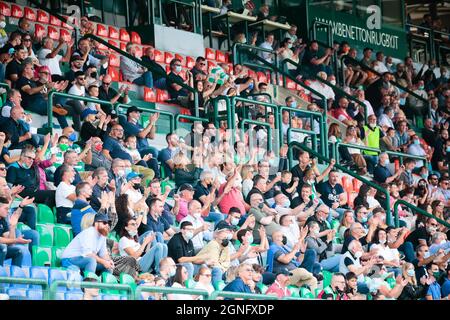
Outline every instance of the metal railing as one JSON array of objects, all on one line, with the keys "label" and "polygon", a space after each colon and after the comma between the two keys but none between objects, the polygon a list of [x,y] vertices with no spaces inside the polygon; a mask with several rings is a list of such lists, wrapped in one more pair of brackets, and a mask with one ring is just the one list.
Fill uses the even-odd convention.
[{"label": "metal railing", "polygon": [[[273,150],[272,135],[272,129],[269,123],[253,120],[247,119],[243,119],[240,123],[241,127],[240,129],[240,133],[241,141],[245,141],[244,137],[245,135],[245,124],[249,123],[250,124],[255,125],[262,126],[267,128],[267,150],[269,151]],[[253,140],[250,139],[250,129],[249,132],[249,149],[252,150],[252,144]]]},{"label": "metal railing", "polygon": [[[430,53],[430,59],[436,59],[439,64],[440,58],[440,48],[448,49],[450,52],[450,47],[444,46],[438,42],[443,42],[437,39],[435,35],[443,35],[448,38],[450,38],[450,34],[445,32],[438,31],[433,29],[418,25],[408,23],[404,26],[411,28],[416,28],[418,31],[421,30],[428,33],[428,37],[414,32],[410,31],[410,42],[414,41],[413,37],[419,37],[419,39],[427,38],[429,43],[424,42],[429,45]],[[411,42],[410,45],[411,48]]]},{"label": "metal railing", "polygon": [[43,300],[47,300],[49,299],[49,295],[48,286],[47,280],[41,279],[24,278],[4,277],[0,277],[0,285],[3,284],[16,284],[33,285],[37,285],[42,287],[43,296]]},{"label": "metal railing", "polygon": [[[265,69],[269,70],[273,70],[273,68],[269,65],[259,63],[255,63],[251,60],[242,62],[242,53],[245,53],[250,59],[254,55],[253,59],[262,62],[261,59],[266,62],[266,60],[255,53],[254,51],[270,53],[273,57],[274,62],[277,67],[279,64],[278,56],[275,50],[272,50],[251,45],[240,43],[235,43],[232,47],[233,64],[239,63],[245,65],[252,67]],[[274,69],[276,78],[278,80],[278,73]],[[247,51],[243,51],[242,49],[247,49]],[[257,56],[259,59],[255,59]]]},{"label": "metal railing", "polygon": [[[369,180],[346,168],[341,166],[337,161],[334,167],[347,174],[359,180],[380,192],[386,195],[386,223],[390,226],[391,220],[390,195],[388,191],[377,184]],[[330,163],[330,158],[325,157],[321,154],[304,145],[294,141],[289,144],[289,149],[296,147],[305,151],[323,161],[326,163]],[[288,157],[290,165],[293,163],[293,156],[291,152]]]},{"label": "metal railing", "polygon": [[208,122],[210,121],[206,118],[204,118],[193,116],[181,114],[177,114],[175,117],[174,128],[176,131],[178,128],[178,124],[179,126],[180,119],[184,119],[194,121]]},{"label": "metal railing", "polygon": [[261,300],[280,300],[277,296],[261,294],[245,293],[232,292],[224,291],[214,291],[210,296],[210,300],[217,300],[218,297],[221,297],[235,299],[242,299]]},{"label": "metal railing", "polygon": [[59,280],[53,282],[50,287],[50,293],[49,300],[56,300],[56,298],[58,287],[75,288],[83,288],[102,289],[106,289],[122,291],[127,291],[128,299],[131,300],[135,300],[135,293],[133,289],[130,285],[126,284],[111,284],[98,282],[68,281],[63,281]]},{"label": "metal railing", "polygon": [[394,215],[395,221],[395,226],[399,228],[399,214],[398,216],[399,205],[402,205],[407,207],[412,210],[429,218],[434,218],[437,222],[450,229],[450,223],[447,222],[419,208],[404,200],[399,199],[394,203],[393,208]]},{"label": "metal railing", "polygon": [[138,300],[142,299],[141,298],[141,293],[144,292],[156,293],[169,294],[180,294],[191,295],[202,296],[204,300],[210,300],[210,298],[209,294],[206,290],[196,289],[177,288],[169,287],[158,287],[142,286],[138,286],[135,291],[135,298]]},{"label": "metal railing", "polygon": [[234,114],[231,105],[230,97],[222,95],[215,98],[211,99],[213,106],[213,120],[215,124],[215,127],[218,128],[220,123],[220,122],[224,117],[219,115],[219,103],[221,100],[225,101],[226,112],[226,116],[227,126],[230,129],[234,128]]},{"label": "metal railing", "polygon": [[[145,108],[146,107],[134,106],[145,113],[153,114],[155,113],[159,113],[160,115],[164,115],[169,117],[170,128],[170,132],[173,132],[175,129],[175,115],[171,112],[162,110]],[[124,104],[120,103],[115,105],[115,109],[117,114],[119,114],[119,108],[122,108],[127,109],[133,106],[133,104]]]},{"label": "metal railing", "polygon": [[[297,133],[301,133],[309,135],[310,136],[305,137],[305,141],[306,139],[307,140],[306,138],[311,137],[311,142],[313,150],[317,152],[317,134],[313,131],[304,129],[296,128],[289,127],[287,131],[287,144],[289,145],[292,141],[291,134],[292,132]],[[304,141],[303,141],[304,144],[306,142]]]}]

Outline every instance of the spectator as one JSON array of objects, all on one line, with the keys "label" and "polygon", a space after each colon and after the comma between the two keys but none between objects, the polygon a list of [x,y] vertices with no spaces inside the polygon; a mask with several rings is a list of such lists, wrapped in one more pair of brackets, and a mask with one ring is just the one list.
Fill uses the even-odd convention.
[{"label": "spectator", "polygon": [[83,121],[80,132],[80,137],[81,141],[86,142],[90,140],[94,137],[97,137],[102,139],[106,138],[107,134],[107,127],[111,120],[111,116],[106,116],[103,114],[99,114],[95,111],[90,109],[85,109],[81,114],[81,118]]},{"label": "spectator", "polygon": [[167,85],[169,94],[171,99],[176,102],[182,104],[183,106],[187,106],[187,100],[189,92],[186,88],[184,88],[175,82],[189,84],[189,78],[185,81],[180,75],[182,68],[181,61],[178,59],[173,59],[170,63],[170,68],[171,72],[168,74],[168,78]]},{"label": "spectator", "polygon": [[83,58],[83,66],[82,71],[84,71],[90,66],[94,66],[98,68],[99,68],[107,62],[108,62],[108,56],[103,59],[99,59],[93,56],[91,53],[92,46],[89,39],[87,38],[81,38],[78,43],[78,48],[79,49],[74,52]]},{"label": "spectator", "polygon": [[76,200],[75,187],[72,183],[75,177],[75,173],[73,168],[66,165],[62,165],[59,172],[61,177],[61,181],[58,185],[55,195],[55,199],[57,215],[57,222],[64,224],[69,224],[71,219],[67,216],[71,211],[74,205],[74,201]]},{"label": "spectator", "polygon": [[[37,55],[39,61],[42,66],[47,66],[50,70],[52,81],[59,81],[63,80],[62,72],[60,66],[60,62],[69,62],[72,54],[72,49],[73,43],[68,42],[62,38],[59,39],[58,45],[54,48],[54,41],[49,37],[45,37],[43,40],[43,46]],[[63,48],[64,44],[68,44],[67,45],[65,56],[62,56],[58,54]]]},{"label": "spectator", "polygon": [[318,52],[319,46],[317,41],[313,40],[310,43],[303,57],[302,63],[302,67],[304,68],[307,75],[314,75],[321,71],[326,71],[327,75],[332,74],[331,69],[328,65],[330,61],[331,57],[333,53],[332,49],[328,48],[325,50],[325,54],[319,58]]},{"label": "spectator", "polygon": [[[189,279],[188,274],[188,273],[185,267],[181,265],[178,265],[176,269],[176,273],[174,277],[174,281],[172,287],[175,288],[186,288],[185,282]],[[195,300],[196,296],[189,295],[185,294],[176,294],[172,293],[174,294],[168,294],[167,297],[168,300]]]},{"label": "spectator", "polygon": [[130,154],[126,151],[124,147],[120,142],[124,135],[124,130],[122,126],[118,124],[114,124],[108,137],[104,140],[103,149],[102,151],[107,159],[112,160],[117,158],[119,159],[132,161]]},{"label": "spectator", "polygon": [[161,163],[161,167],[164,171],[166,177],[173,177],[173,171],[175,166],[173,160],[174,156],[179,149],[179,137],[174,133],[168,133],[166,136],[166,141],[168,145],[167,148],[162,149],[158,154],[158,159]]},{"label": "spectator", "polygon": [[348,126],[352,125],[355,126],[357,125],[357,121],[355,120],[349,115],[348,110],[349,103],[347,99],[343,97],[339,99],[338,109],[337,107],[334,111],[334,117]]},{"label": "spectator", "polygon": [[101,271],[107,272],[115,267],[106,249],[106,237],[109,233],[111,221],[106,213],[99,213],[95,215],[94,221],[94,225],[86,229],[80,233],[71,241],[62,254],[61,259],[61,265],[66,268],[70,267],[74,267],[78,268],[82,271],[92,272]]},{"label": "spectator", "polygon": [[148,46],[145,50],[144,54],[141,59],[146,65],[150,65],[151,66],[150,70],[155,70],[160,72],[152,72],[154,86],[159,89],[165,90],[166,88],[166,78],[163,76],[167,74],[166,73],[165,69],[155,61],[154,52],[155,49],[151,46]]},{"label": "spectator", "polygon": [[388,184],[399,178],[402,173],[404,172],[404,168],[400,168],[393,176],[390,171],[387,167],[389,164],[389,156],[385,153],[381,153],[379,157],[379,161],[378,163],[375,167],[373,172],[374,176],[374,180],[380,183],[388,183]]},{"label": "spectator", "polygon": [[[272,51],[274,50],[273,46],[274,42],[274,35],[270,33],[268,34],[267,34],[265,38],[265,42],[264,42],[259,45],[259,49],[260,48]],[[272,52],[260,51],[258,53],[259,56],[269,63],[273,63],[273,54]]]},{"label": "spectator", "polygon": [[278,273],[276,275],[276,279],[274,283],[269,287],[265,293],[267,295],[271,295],[271,294],[275,295],[279,298],[282,299],[282,298],[291,296],[291,293],[287,286],[290,282],[290,278],[289,277],[293,275],[287,268],[283,268],[285,269],[280,269]]},{"label": "spectator", "polygon": [[326,287],[321,291],[317,297],[320,299],[329,300],[349,300],[349,298],[346,294],[345,292],[346,282],[345,276],[341,273],[334,273],[332,276],[330,286]]},{"label": "spectator", "polygon": [[10,86],[10,87],[15,88],[18,81],[23,70],[25,66],[23,63],[27,56],[27,52],[26,48],[22,45],[18,45],[13,48],[14,52],[14,59],[6,65],[5,77],[6,81]]},{"label": "spectator", "polygon": [[316,251],[316,262],[320,263],[321,267],[325,270],[332,272],[336,272],[339,270],[339,266],[341,255],[335,253],[332,241],[334,237],[335,233],[331,232],[326,235],[326,242],[322,241],[319,237],[320,231],[320,227],[318,223],[314,221],[307,223],[309,232],[306,238],[307,248]]},{"label": "spectator", "polygon": [[328,182],[323,182],[318,185],[319,192],[322,200],[327,206],[336,211],[341,215],[342,215],[345,209],[343,208],[347,203],[347,195],[342,186],[338,181],[339,176],[337,171],[332,170],[329,174]]},{"label": "spectator", "polygon": [[164,244],[164,240],[169,240],[175,233],[174,229],[168,224],[166,220],[161,218],[161,215],[164,210],[163,204],[161,200],[157,198],[151,198],[145,202],[149,208],[149,212],[143,220],[139,227],[139,231],[140,241],[150,232],[156,233],[156,238],[159,243],[163,243],[165,246],[165,254],[167,257],[167,245]]},{"label": "spectator", "polygon": [[25,147],[25,145],[30,144],[36,147],[43,144],[43,139],[41,140],[39,135],[33,135],[30,131],[30,129],[23,120],[25,114],[24,109],[19,105],[12,108],[10,114],[10,118],[6,120],[3,125],[4,129],[8,134],[11,141],[11,144],[8,149],[10,150],[17,149],[21,149]]},{"label": "spectator", "polygon": [[[101,85],[99,89],[99,94],[98,98],[104,101],[108,101],[113,104],[117,102],[126,104],[131,101],[128,95],[129,91],[129,86],[122,85],[118,91],[114,90],[111,86],[112,82],[112,79],[110,75],[107,74],[103,77]],[[106,104],[102,104],[101,107],[103,111],[109,116],[113,110],[111,106]]]},{"label": "spectator", "polygon": [[192,75],[193,75],[195,81],[202,81],[206,80],[208,75],[207,72],[207,62],[205,58],[200,56],[196,58],[196,62],[194,66],[191,70]]},{"label": "spectator", "polygon": [[91,215],[95,215],[96,211],[92,208],[88,200],[92,197],[92,188],[90,184],[86,182],[82,182],[76,185],[75,192],[76,198],[71,209],[71,215],[70,220],[71,222],[73,235],[75,236],[81,232],[81,222],[84,216],[88,214]]},{"label": "spectator", "polygon": [[[311,88],[319,93],[324,96],[327,102],[329,108],[331,108],[335,98],[335,94],[332,88],[321,81],[319,80],[315,80],[310,82],[310,88]],[[327,80],[327,74],[323,71],[321,71],[317,73],[317,77],[322,79],[323,80]],[[318,96],[314,93],[312,93],[312,97],[314,102],[319,103],[322,99],[322,97]]]},{"label": "spectator", "polygon": [[201,211],[202,209],[200,202],[195,200],[191,200],[188,205],[188,214],[181,222],[181,223],[185,221],[191,222],[195,229],[194,232],[194,236],[192,239],[195,255],[203,249],[204,245],[204,240],[209,241],[213,239],[213,232],[209,231],[210,225],[203,220]]},{"label": "spectator", "polygon": [[[80,116],[82,112],[86,107],[86,105],[84,101],[73,99],[67,101],[71,108],[71,114],[74,122],[73,123],[75,131],[80,131],[81,127]],[[69,88],[68,94],[80,97],[85,97],[86,95],[85,83],[86,79],[84,72],[78,71],[74,74],[75,78],[74,84]]]},{"label": "spectator", "polygon": [[378,126],[380,126],[382,128],[383,132],[386,132],[388,128],[393,128],[394,126],[393,122],[394,116],[394,111],[392,107],[385,107],[384,110],[383,114],[379,117],[378,122]]},{"label": "spectator", "polygon": [[244,264],[240,264],[236,271],[237,277],[232,281],[224,287],[222,291],[226,291],[244,293],[252,293],[249,285],[253,281],[252,277],[253,269],[251,264],[242,263]]},{"label": "spectator", "polygon": [[169,241],[167,245],[168,247],[168,256],[173,259],[177,263],[182,264],[188,271],[190,278],[194,275],[194,268],[193,261],[195,261],[195,252],[194,245],[192,240],[195,234],[196,230],[192,222],[188,221],[183,221],[180,225],[180,232],[176,233]]},{"label": "spectator", "polygon": [[426,288],[423,284],[426,280],[421,278],[419,284],[415,276],[415,272],[413,264],[407,262],[402,265],[402,277],[408,281],[408,284],[404,287],[402,292],[398,299],[399,300],[412,300],[423,299],[425,296]]},{"label": "spectator", "polygon": [[[78,171],[75,167],[78,163],[78,161],[80,157],[75,150],[67,150],[64,154],[64,162],[63,164],[68,166],[72,168],[75,172],[75,176],[73,181],[71,182],[74,186],[80,182],[82,181],[81,177]],[[61,167],[59,167],[55,170],[54,175],[54,183],[56,187],[58,186],[61,180],[62,175],[61,174]]]},{"label": "spectator", "polygon": [[191,164],[189,159],[181,151],[175,155],[173,160],[174,162],[174,178],[176,186],[179,187],[185,183],[189,184],[194,185],[196,184],[199,178],[202,171],[202,156],[198,154],[194,154],[192,161],[193,166],[193,170],[189,170],[188,166]]},{"label": "spectator", "polygon": [[[145,86],[149,88],[153,88],[153,77],[152,73],[141,66],[141,65],[127,57],[123,56],[120,56],[120,70],[123,76],[123,79],[127,81],[127,82],[131,82],[137,85],[141,86]],[[137,50],[136,46],[132,43],[128,43],[126,47],[126,52],[137,59]]]},{"label": "spectator", "polygon": [[195,286],[195,289],[205,290],[206,291],[210,294],[212,294],[215,290],[211,283],[211,279],[212,275],[210,268],[205,266],[201,266],[197,274],[194,279],[197,282]]},{"label": "spectator", "polygon": [[[426,109],[424,102],[415,97],[416,96],[409,95],[408,98],[408,104],[409,108],[406,109],[406,111],[410,111],[409,114],[410,116],[414,115],[415,116],[421,116],[425,115]],[[420,80],[417,84],[413,85],[414,90],[413,91],[415,94],[421,97],[426,100],[428,100],[428,96],[426,91],[425,90],[424,80]]]},{"label": "spectator", "polygon": [[[429,284],[425,297],[426,300],[443,300],[442,298],[441,287],[437,281],[439,272],[438,264],[432,262],[427,265],[427,277],[429,280]],[[449,299],[448,295],[447,297],[444,297],[444,301]]]}]

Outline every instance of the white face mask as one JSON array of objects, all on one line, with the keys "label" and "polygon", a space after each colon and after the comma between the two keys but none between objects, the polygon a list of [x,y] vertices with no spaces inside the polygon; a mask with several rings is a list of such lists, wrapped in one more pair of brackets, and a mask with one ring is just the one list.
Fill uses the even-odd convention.
[{"label": "white face mask", "polygon": [[239,221],[240,220],[236,218],[232,218],[231,221],[231,225],[235,226],[238,225]]},{"label": "white face mask", "polygon": [[385,239],[381,240],[380,238],[379,243],[381,244],[385,244],[386,242],[386,240]]},{"label": "white face mask", "polygon": [[248,244],[252,244],[254,240],[252,235],[250,236],[249,236],[247,240],[248,240]]},{"label": "white face mask", "polygon": [[137,234],[138,233],[137,230],[127,230],[129,235],[132,237],[135,237]]},{"label": "white face mask", "polygon": [[6,22],[5,21],[1,21],[0,24],[0,29],[4,29],[6,26]]},{"label": "white face mask", "polygon": [[336,84],[336,80],[331,80],[330,83],[335,86]]},{"label": "white face mask", "polygon": [[125,171],[123,170],[118,170],[117,175],[120,177],[124,177],[125,175]]},{"label": "white face mask", "polygon": [[359,257],[360,259],[363,253],[362,251],[359,251],[354,254],[355,258],[359,259]]},{"label": "white face mask", "polygon": [[445,240],[441,240],[440,244],[442,245],[447,243],[447,240],[443,239]]},{"label": "white face mask", "polygon": [[192,215],[196,218],[194,219],[200,219],[201,217],[201,213],[195,213]]},{"label": "white face mask", "polygon": [[192,239],[194,235],[193,231],[189,231],[185,233],[185,239],[190,240]]},{"label": "white face mask", "polygon": [[227,236],[227,239],[230,240],[234,237],[233,236],[230,232]]}]

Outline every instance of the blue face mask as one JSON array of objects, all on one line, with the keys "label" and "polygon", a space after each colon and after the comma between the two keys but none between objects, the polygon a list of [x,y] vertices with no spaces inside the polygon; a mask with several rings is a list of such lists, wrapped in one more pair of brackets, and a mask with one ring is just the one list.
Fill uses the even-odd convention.
[{"label": "blue face mask", "polygon": [[366,223],[368,219],[366,218],[368,217],[362,217],[361,220],[362,223]]},{"label": "blue face mask", "polygon": [[182,71],[182,67],[180,66],[176,66],[175,70],[176,70],[177,73],[180,73]]},{"label": "blue face mask", "polygon": [[249,87],[248,85],[248,90],[250,90],[250,91],[254,89],[254,83],[252,83],[254,82],[250,83]]},{"label": "blue face mask", "polygon": [[74,131],[73,133],[69,135],[68,139],[73,142],[75,142],[77,138],[76,134]]},{"label": "blue face mask", "polygon": [[291,104],[291,106],[289,107],[293,108],[297,108],[297,102],[295,99]]},{"label": "blue face mask", "polygon": [[447,152],[450,153],[450,147],[449,145],[446,149]]},{"label": "blue face mask", "polygon": [[385,166],[389,165],[390,161],[389,163],[389,159],[386,159],[384,163]]},{"label": "blue face mask", "polygon": [[420,145],[420,141],[418,140],[414,140],[414,144],[419,145]]}]

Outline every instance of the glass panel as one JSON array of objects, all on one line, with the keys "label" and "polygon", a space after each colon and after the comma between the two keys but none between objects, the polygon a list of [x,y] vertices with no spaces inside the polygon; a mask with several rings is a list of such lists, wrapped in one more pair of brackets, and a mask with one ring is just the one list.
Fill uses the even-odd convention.
[{"label": "glass panel", "polygon": [[391,25],[395,25],[401,27],[403,26],[402,18],[403,16],[403,1],[393,0],[382,0],[382,22]]}]

